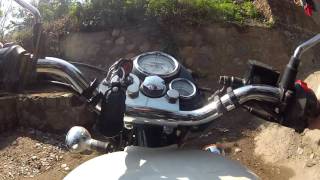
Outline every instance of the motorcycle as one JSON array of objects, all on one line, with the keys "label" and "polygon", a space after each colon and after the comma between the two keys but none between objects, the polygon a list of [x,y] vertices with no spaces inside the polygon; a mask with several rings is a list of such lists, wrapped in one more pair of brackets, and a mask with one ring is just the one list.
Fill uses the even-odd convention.
[{"label": "motorcycle", "polygon": [[214,93],[208,102],[204,97],[201,89],[197,85],[191,73],[172,56],[162,52],[148,52],[138,55],[132,59],[121,59],[115,62],[108,70],[103,79],[97,79],[89,83],[78,68],[72,64],[62,59],[50,57],[44,57],[41,50],[42,35],[41,26],[41,15],[37,9],[24,0],[14,0],[19,4],[30,11],[35,17],[34,36],[34,49],[33,54],[28,53],[21,46],[13,45],[0,49],[0,89],[7,91],[19,91],[29,84],[37,83],[40,79],[54,85],[59,85],[77,94],[99,117],[92,131],[102,140],[92,139],[90,132],[83,127],[75,126],[67,132],[65,143],[71,152],[78,153],[91,150],[107,153],[84,163],[69,173],[64,179],[68,180],[81,179],[112,179],[116,180],[137,179],[237,179],[259,179],[253,172],[238,163],[207,151],[183,148],[183,143],[190,133],[205,131],[212,122],[229,112],[241,107],[254,115],[269,121],[293,128],[300,133],[308,126],[308,118],[317,116],[319,112],[317,98],[305,82],[296,79],[300,61],[303,53],[320,42],[320,33],[297,47],[282,75],[271,67],[258,62],[250,62],[249,70],[244,78],[229,76],[221,76],[219,82],[223,87]]}]

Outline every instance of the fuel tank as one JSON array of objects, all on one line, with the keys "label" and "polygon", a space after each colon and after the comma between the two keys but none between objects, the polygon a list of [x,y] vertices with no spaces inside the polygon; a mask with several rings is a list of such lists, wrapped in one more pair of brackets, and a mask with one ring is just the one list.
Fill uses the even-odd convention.
[{"label": "fuel tank", "polygon": [[175,147],[155,148],[148,148],[129,146],[124,151],[111,153],[99,156],[84,163],[75,169],[66,176],[63,180],[147,180],[212,180],[216,179],[225,180],[238,180],[259,179],[255,174],[237,162],[228,159],[228,158],[208,152],[199,150],[195,150],[179,149]]}]

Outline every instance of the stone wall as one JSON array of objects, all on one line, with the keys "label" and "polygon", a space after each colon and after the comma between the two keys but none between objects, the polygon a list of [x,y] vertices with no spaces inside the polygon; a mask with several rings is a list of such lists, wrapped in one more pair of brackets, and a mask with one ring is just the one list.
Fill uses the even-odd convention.
[{"label": "stone wall", "polygon": [[85,104],[81,103],[80,102],[77,96],[67,93],[41,93],[24,95],[20,95],[5,97],[0,98],[0,132],[4,131],[9,130],[18,126],[30,127],[45,131],[65,133],[73,126],[78,125],[80,126],[91,127],[95,120],[95,114],[87,109]]},{"label": "stone wall", "polygon": [[1,132],[12,129],[13,128],[17,126],[18,122],[18,117],[16,109],[16,99],[18,99],[14,96],[7,96],[5,97],[0,97],[0,132]]},{"label": "stone wall", "polygon": [[[247,67],[247,61],[251,59],[261,61],[274,67],[280,71],[284,68],[295,48],[302,42],[313,36],[314,34],[300,32],[293,30],[252,26],[240,26],[232,24],[221,24],[217,23],[215,24],[197,27],[175,27],[165,28],[158,26],[143,25],[121,29],[107,29],[106,31],[93,33],[78,33],[70,34],[61,44],[66,59],[74,61],[84,62],[102,67],[107,67],[116,60],[122,57],[130,58],[143,52],[158,50],[166,52],[174,56],[187,67],[199,73],[202,78],[200,81],[214,88],[219,75],[235,75],[239,76],[243,75]],[[317,61],[320,61],[318,47],[305,54],[301,68],[300,78],[304,78],[313,71],[319,68]]]}]

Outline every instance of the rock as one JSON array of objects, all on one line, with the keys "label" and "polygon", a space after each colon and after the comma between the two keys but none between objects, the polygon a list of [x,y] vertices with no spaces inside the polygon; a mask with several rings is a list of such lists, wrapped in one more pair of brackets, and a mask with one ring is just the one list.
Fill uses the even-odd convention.
[{"label": "rock", "polygon": [[134,57],[136,54],[132,53],[130,53],[126,55],[125,58],[129,59]]},{"label": "rock", "polygon": [[118,56],[122,54],[124,50],[123,47],[124,46],[114,46],[111,50],[110,48],[109,54],[114,56]]},{"label": "rock", "polygon": [[315,161],[308,161],[305,165],[305,167],[312,167],[317,164]]},{"label": "rock", "polygon": [[151,46],[150,45],[148,42],[146,42],[142,44],[139,48],[139,49],[141,52],[145,52],[149,51]]},{"label": "rock", "polygon": [[242,151],[240,148],[235,148],[234,152],[235,150],[235,153],[243,152]]},{"label": "rock", "polygon": [[67,164],[61,164],[61,168],[66,168],[67,166]]},{"label": "rock", "polygon": [[34,160],[38,159],[38,157],[36,156],[32,156],[31,159]]},{"label": "rock", "polygon": [[12,178],[14,178],[13,174],[10,172],[8,172],[9,176]]},{"label": "rock", "polygon": [[35,130],[33,129],[32,128],[29,132],[29,134],[35,134]]},{"label": "rock", "polygon": [[240,58],[235,58],[233,59],[233,63],[234,63],[238,65],[243,65],[244,64],[241,60]]},{"label": "rock", "polygon": [[309,144],[314,147],[317,148],[319,148],[320,144],[320,130],[307,130],[303,133],[305,133],[303,138],[303,142],[307,144]]},{"label": "rock", "polygon": [[113,41],[108,39],[108,41],[107,39],[104,43],[107,45],[111,45]]},{"label": "rock", "polygon": [[309,157],[310,159],[314,159],[315,155],[313,152]]},{"label": "rock", "polygon": [[[45,93],[33,94],[19,97],[19,101],[17,103],[17,113],[19,117],[19,124],[22,126],[34,128],[48,132],[52,131],[59,132],[63,132],[67,131],[71,127],[75,125],[79,125],[86,126],[94,123],[95,114],[91,112],[82,104],[75,104],[74,101],[79,99],[78,97],[69,93],[56,92],[58,93]],[[41,135],[44,139],[46,135],[35,131],[35,135]],[[37,148],[41,147],[40,145],[36,145]],[[48,136],[47,139],[51,139]]]},{"label": "rock", "polygon": [[36,148],[40,148],[41,146],[41,144],[40,143],[36,143],[35,146]]},{"label": "rock", "polygon": [[[289,128],[283,127],[273,123],[268,123],[264,129],[255,137],[255,148],[254,153],[262,158],[265,162],[272,163],[276,163],[280,161],[283,161],[288,159],[288,157],[295,156],[297,155],[297,151],[299,144],[298,144],[300,136],[291,129]],[[273,138],[276,137],[278,138]]]},{"label": "rock", "polygon": [[50,163],[46,161],[43,161],[41,162],[42,166],[49,166],[50,164]]},{"label": "rock", "polygon": [[11,144],[11,145],[15,146],[19,144],[18,143],[15,139]]},{"label": "rock", "polygon": [[64,169],[65,171],[69,171],[71,169],[69,167],[65,167]]},{"label": "rock", "polygon": [[215,128],[219,131],[225,133],[229,132],[229,129],[225,128]]},{"label": "rock", "polygon": [[194,59],[189,57],[187,59],[186,57],[185,64],[190,67],[194,64],[193,63]]},{"label": "rock", "polygon": [[120,30],[118,29],[113,29],[112,33],[112,37],[116,37],[120,35]]},{"label": "rock", "polygon": [[185,46],[187,47],[183,47],[180,51],[181,55],[184,57],[193,57],[194,52],[194,48],[191,46]]},{"label": "rock", "polygon": [[119,37],[119,38],[115,40],[115,44],[118,45],[123,45],[125,42],[125,38],[126,37],[123,36]]},{"label": "rock", "polygon": [[304,151],[303,148],[299,147],[298,146],[297,153],[297,154],[302,155]]},{"label": "rock", "polygon": [[135,47],[135,44],[131,44],[127,46],[126,47],[127,52],[128,51],[132,51]]}]

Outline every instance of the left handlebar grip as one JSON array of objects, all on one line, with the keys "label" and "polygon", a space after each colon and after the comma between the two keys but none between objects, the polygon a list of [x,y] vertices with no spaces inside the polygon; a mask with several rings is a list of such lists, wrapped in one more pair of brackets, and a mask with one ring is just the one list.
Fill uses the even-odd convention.
[{"label": "left handlebar grip", "polygon": [[16,45],[12,45],[5,48],[0,48],[0,89],[11,91],[15,91],[23,89],[24,86],[34,81],[36,74],[36,60],[33,60],[28,52],[20,46]]}]

